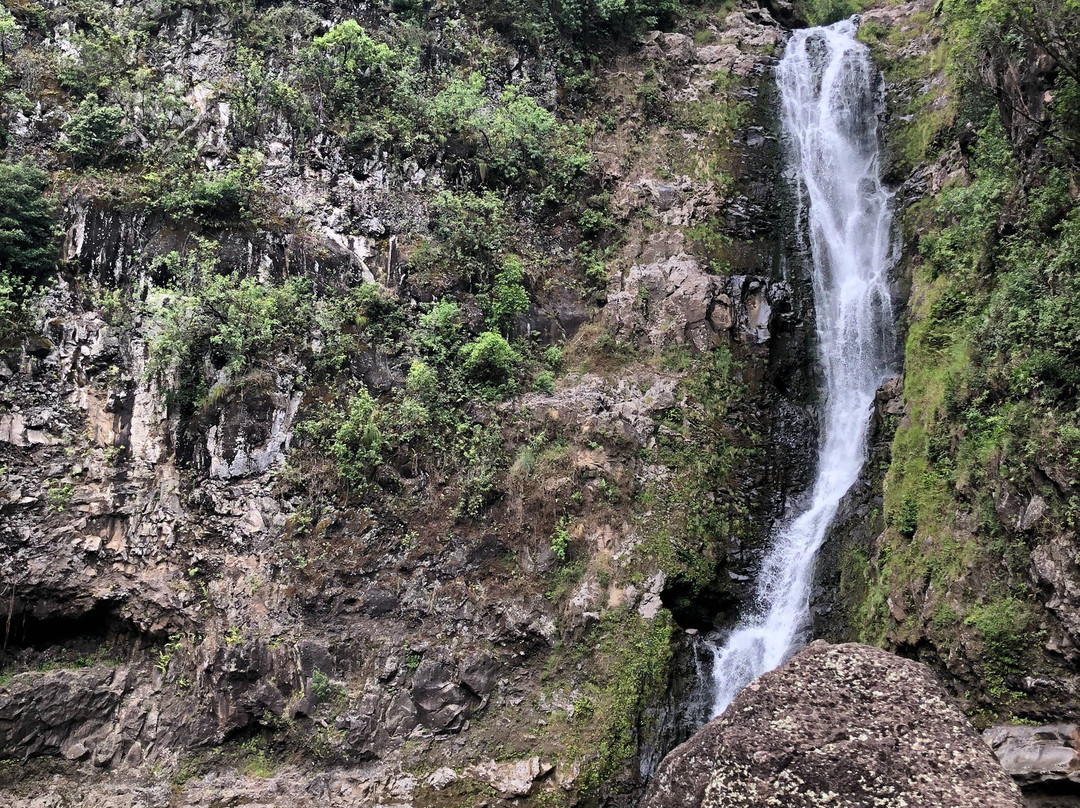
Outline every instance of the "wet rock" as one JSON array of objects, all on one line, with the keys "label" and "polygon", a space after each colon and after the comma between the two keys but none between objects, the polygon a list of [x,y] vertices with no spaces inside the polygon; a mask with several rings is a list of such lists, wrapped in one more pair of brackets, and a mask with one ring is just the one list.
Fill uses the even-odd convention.
[{"label": "wet rock", "polygon": [[1018,526],[1019,530],[1024,531],[1032,530],[1043,518],[1047,514],[1048,506],[1045,500],[1042,496],[1036,495],[1031,500],[1021,514]]},{"label": "wet rock", "polygon": [[425,782],[430,786],[436,790],[441,790],[452,784],[460,779],[459,775],[451,768],[447,767],[443,767],[430,774]]},{"label": "wet rock", "polygon": [[774,322],[788,307],[791,291],[786,285],[748,276],[720,276],[708,274],[697,259],[687,254],[680,254],[658,262],[630,267],[618,288],[610,290],[605,315],[615,333],[657,353],[672,345],[685,345],[697,353],[702,353],[720,344],[736,339],[759,345],[769,340]]},{"label": "wet rock", "polygon": [[1075,606],[1080,600],[1080,566],[1076,563],[1080,551],[1074,534],[1063,534],[1054,537],[1049,541],[1036,547],[1031,556],[1033,569],[1037,581],[1049,594],[1045,602],[1048,610],[1058,618],[1074,646],[1080,646],[1080,613]]},{"label": "wet rock", "polygon": [[461,683],[475,694],[482,697],[491,693],[495,685],[499,668],[498,662],[487,655],[482,653],[474,653],[467,657],[462,666],[460,678]]},{"label": "wet rock", "polygon": [[926,666],[873,648],[852,644],[832,646],[818,640],[787,663],[748,686],[726,711],[665,759],[642,804],[642,808],[720,808],[782,805],[794,808],[833,804],[851,807],[882,805],[964,808],[1022,808],[1020,792]]}]

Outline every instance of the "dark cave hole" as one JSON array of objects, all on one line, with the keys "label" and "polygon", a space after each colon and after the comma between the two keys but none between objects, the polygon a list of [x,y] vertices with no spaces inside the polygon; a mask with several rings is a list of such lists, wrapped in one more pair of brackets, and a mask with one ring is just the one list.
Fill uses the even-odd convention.
[{"label": "dark cave hole", "polygon": [[737,602],[732,599],[731,587],[722,587],[714,582],[703,587],[676,579],[670,582],[660,594],[661,601],[665,608],[671,611],[676,623],[683,629],[695,629],[705,634],[725,623],[725,617],[731,614]]},{"label": "dark cave hole", "polygon": [[65,604],[41,602],[27,604],[17,600],[0,605],[0,669],[8,672],[66,666],[78,667],[103,662],[118,662],[128,659],[142,648],[162,640],[139,629],[131,620],[120,615],[118,602],[95,601],[84,609]]}]

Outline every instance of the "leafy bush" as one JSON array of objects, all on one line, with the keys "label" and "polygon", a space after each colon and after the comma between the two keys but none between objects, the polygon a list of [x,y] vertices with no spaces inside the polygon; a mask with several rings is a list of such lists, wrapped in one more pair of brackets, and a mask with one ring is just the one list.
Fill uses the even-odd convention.
[{"label": "leafy bush", "polygon": [[522,283],[524,276],[524,265],[518,256],[508,256],[503,262],[502,267],[497,271],[493,282],[488,290],[479,297],[488,327],[492,329],[504,330],[508,327],[514,317],[529,310],[530,298]]},{"label": "leafy bush", "polygon": [[123,125],[125,114],[120,106],[102,104],[97,95],[92,93],[84,98],[78,109],[64,125],[62,129],[68,140],[62,146],[71,156],[77,166],[99,166],[108,164],[117,154],[126,131]]},{"label": "leafy bush", "polygon": [[434,399],[438,392],[438,376],[432,368],[420,360],[416,360],[411,364],[406,381],[406,392],[422,401],[429,401]]},{"label": "leafy bush", "polygon": [[430,226],[434,239],[415,255],[412,262],[418,270],[431,274],[440,271],[462,276],[472,285],[477,286],[489,283],[511,236],[513,224],[503,200],[498,194],[488,191],[479,194],[468,192],[456,194],[444,190],[432,201]]},{"label": "leafy bush", "polygon": [[350,399],[345,422],[338,428],[328,449],[334,458],[341,474],[354,490],[362,490],[372,477],[382,459],[383,437],[379,424],[380,414],[375,402],[368,392],[363,389]]},{"label": "leafy bush", "polygon": [[417,330],[414,337],[421,352],[438,362],[445,362],[455,354],[463,339],[460,317],[460,309],[454,301],[442,300],[432,305],[429,311],[420,316]]},{"label": "leafy bush", "polygon": [[253,223],[256,219],[256,204],[262,188],[257,177],[264,157],[258,152],[243,149],[236,164],[224,170],[206,171],[200,168],[194,152],[180,155],[157,171],[149,172],[142,177],[142,202],[151,209],[161,211],[177,219],[194,221],[202,224],[215,225],[238,222]]},{"label": "leafy bush", "polygon": [[305,344],[313,323],[313,303],[309,282],[305,279],[288,279],[279,284],[264,284],[253,278],[240,278],[236,273],[216,274],[216,266],[212,263],[201,267],[201,275],[188,291],[179,293],[171,306],[166,308],[157,334],[151,339],[149,371],[157,376],[172,370],[178,373],[177,389],[193,401],[206,391],[205,360],[225,371],[227,378],[234,379],[251,370],[272,369],[280,355],[294,351]]},{"label": "leafy bush", "polygon": [[513,378],[522,360],[520,355],[512,348],[504,337],[495,332],[488,331],[483,333],[475,340],[462,348],[463,368],[466,377],[494,391],[507,392],[513,388]]},{"label": "leafy bush", "polygon": [[0,162],[0,186],[3,190],[0,200],[0,272],[9,277],[26,280],[39,279],[53,269],[58,253],[56,239],[59,232],[53,204],[45,195],[48,178],[44,171],[28,164]]},{"label": "leafy bush", "polygon": [[329,110],[341,114],[354,124],[364,118],[366,114],[383,106],[392,99],[395,88],[391,66],[396,54],[387,44],[374,40],[354,19],[348,19],[334,26],[327,34],[317,37],[304,55],[304,78],[320,99],[324,99]]},{"label": "leafy bush", "polygon": [[533,385],[534,390],[538,392],[542,392],[550,394],[554,392],[555,388],[555,378],[553,373],[549,370],[543,370],[535,377]]}]

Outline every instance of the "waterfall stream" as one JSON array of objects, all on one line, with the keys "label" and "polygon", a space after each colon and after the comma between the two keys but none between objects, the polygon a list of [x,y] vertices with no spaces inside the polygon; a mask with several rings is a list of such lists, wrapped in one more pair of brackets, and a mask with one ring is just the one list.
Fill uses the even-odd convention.
[{"label": "waterfall stream", "polygon": [[719,715],[747,683],[781,663],[805,641],[815,557],[841,501],[858,476],[865,459],[870,412],[876,390],[887,377],[895,335],[887,274],[891,264],[891,195],[880,182],[878,110],[881,97],[878,79],[866,47],[855,39],[856,24],[851,20],[793,33],[777,70],[788,166],[797,181],[801,221],[809,235],[819,351],[826,385],[818,469],[807,508],[780,526],[763,561],[753,601],[721,646],[713,646],[713,715]]}]

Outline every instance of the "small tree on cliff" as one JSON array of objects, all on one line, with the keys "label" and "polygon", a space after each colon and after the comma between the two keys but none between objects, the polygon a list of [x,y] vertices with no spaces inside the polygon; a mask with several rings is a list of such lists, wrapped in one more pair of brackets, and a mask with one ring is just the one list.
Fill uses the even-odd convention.
[{"label": "small tree on cliff", "polygon": [[24,163],[0,163],[0,344],[10,343],[24,322],[23,304],[31,289],[51,272],[56,262],[58,229],[52,204],[44,195],[47,179],[46,172]]}]

